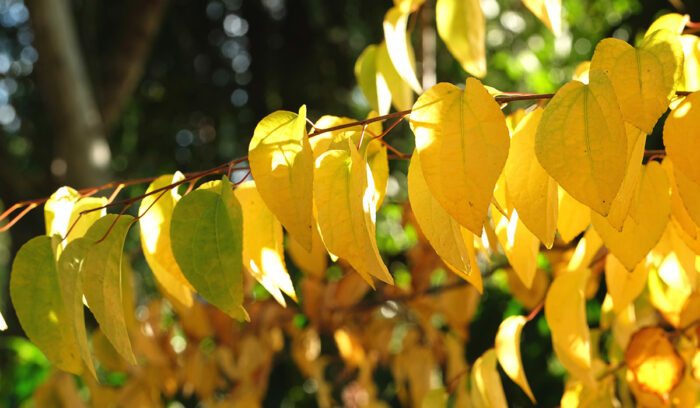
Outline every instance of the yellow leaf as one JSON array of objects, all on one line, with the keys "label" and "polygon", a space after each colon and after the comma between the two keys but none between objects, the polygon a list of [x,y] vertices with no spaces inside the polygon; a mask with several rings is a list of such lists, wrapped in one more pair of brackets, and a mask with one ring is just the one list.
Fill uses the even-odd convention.
[{"label": "yellow leaf", "polygon": [[700,129],[697,125],[700,121],[700,92],[694,92],[686,97],[684,101],[673,110],[666,120],[663,133],[663,139],[667,155],[673,162],[676,173],[680,172],[696,184],[700,184],[700,163],[696,152],[700,151]]},{"label": "yellow leaf", "polygon": [[[48,236],[58,235],[64,239],[61,243],[61,249],[65,248],[71,241],[84,235],[92,224],[106,213],[105,209],[90,212],[80,216],[81,211],[102,207],[107,203],[107,198],[103,197],[85,197],[81,198],[79,193],[71,187],[64,186],[58,189],[46,202],[44,208],[46,231]],[[70,229],[70,235],[67,234]],[[60,255],[60,249],[57,254]]]},{"label": "yellow leaf", "polygon": [[661,29],[665,29],[670,31],[675,34],[681,34],[684,30],[687,23],[690,19],[689,15],[683,15],[676,13],[669,13],[659,17],[650,25],[645,34],[645,37],[651,35],[656,31]]},{"label": "yellow leaf", "polygon": [[539,108],[527,114],[518,124],[512,136],[509,155],[505,167],[505,173],[508,200],[516,209],[523,224],[538,237],[547,248],[552,247],[557,226],[558,200],[557,184],[547,173],[538,162],[535,155],[535,132],[542,116],[543,110]]},{"label": "yellow leaf", "polygon": [[[182,273],[173,255],[170,238],[170,226],[173,210],[180,197],[176,187],[170,191],[156,193],[143,199],[139,208],[140,220],[140,229],[142,249],[146,260],[163,290],[171,297],[186,307],[190,307],[193,301],[192,292],[193,288]],[[178,172],[173,175],[165,175],[158,178],[149,185],[147,193],[163,188],[184,178],[182,173]]]},{"label": "yellow leaf", "polygon": [[288,241],[288,252],[295,265],[307,274],[315,277],[320,280],[325,276],[328,262],[328,255],[317,228],[316,228],[312,235],[312,247],[311,251],[307,251],[299,245],[296,241],[292,240]]},{"label": "yellow leaf", "polygon": [[423,174],[430,190],[442,207],[463,226],[480,236],[496,182],[505,164],[509,146],[508,131],[503,114],[495,101],[478,80],[469,77],[464,91],[451,84],[439,83],[419,97],[410,116],[410,124],[416,138],[416,147],[421,161]]},{"label": "yellow leaf", "polygon": [[592,385],[594,381],[591,372],[591,347],[590,334],[586,319],[585,300],[584,290],[590,274],[588,269],[584,268],[579,270],[566,272],[554,279],[548,291],[545,302],[545,316],[550,328],[553,346],[555,353],[567,371],[585,384]]},{"label": "yellow leaf", "polygon": [[425,394],[424,399],[423,397],[421,408],[442,408],[447,406],[448,394],[444,388],[437,388],[439,389],[434,389]]},{"label": "yellow leaf", "polygon": [[7,329],[8,327],[4,318],[2,315],[2,313],[0,313],[0,331],[3,331]]},{"label": "yellow leaf", "polygon": [[590,223],[590,210],[566,192],[563,188],[558,187],[558,201],[559,205],[558,209],[557,228],[561,239],[566,243],[570,242],[587,228]]},{"label": "yellow leaf", "polygon": [[425,3],[425,0],[394,0],[394,6],[403,12],[407,13],[415,11],[422,5]]},{"label": "yellow leaf", "polygon": [[683,76],[685,81],[683,86],[678,88],[685,91],[696,91],[700,90],[700,38],[696,35],[686,34],[680,36],[684,54],[684,69]]},{"label": "yellow leaf", "polygon": [[255,182],[251,180],[239,185],[234,191],[236,197],[240,203],[243,216],[243,265],[251,274],[275,299],[281,306],[287,306],[280,290],[296,301],[296,294],[284,262],[283,234],[282,226],[265,204],[256,188]]},{"label": "yellow leaf", "polygon": [[505,372],[515,383],[519,385],[532,401],[536,404],[534,396],[531,390],[524,372],[521,356],[520,346],[520,342],[522,330],[527,321],[526,317],[520,316],[510,316],[504,320],[500,325],[495,340],[495,350],[500,364]]},{"label": "yellow leaf", "polygon": [[577,244],[576,248],[569,261],[566,270],[573,271],[589,268],[591,264],[603,243],[600,237],[592,227],[586,231],[584,235]]},{"label": "yellow leaf", "polygon": [[486,75],[485,30],[485,20],[479,0],[438,0],[435,11],[437,28],[439,35],[446,45],[448,49],[459,62],[465,71],[480,78]]},{"label": "yellow leaf", "polygon": [[399,7],[393,7],[385,14],[383,25],[385,40],[388,53],[393,64],[400,77],[418,94],[422,93],[422,89],[415,72],[415,62],[409,50],[409,46],[410,38],[407,34],[407,26],[410,13],[406,11],[402,11]]},{"label": "yellow leaf", "polygon": [[492,348],[487,351],[475,361],[471,371],[471,400],[475,408],[503,408],[507,407],[507,403],[498,371],[496,366],[497,362],[496,351]]},{"label": "yellow leaf", "polygon": [[692,240],[698,239],[698,228],[693,219],[688,212],[683,201],[680,196],[674,173],[674,167],[672,161],[667,157],[665,157],[662,163],[662,167],[666,172],[671,188],[671,194],[670,198],[671,206],[671,215],[677,228],[681,229],[683,234]]},{"label": "yellow leaf", "polygon": [[[668,322],[675,327],[680,327],[681,319],[681,314],[686,301],[688,298],[686,291],[680,291],[673,287],[666,284],[656,270],[651,270],[648,277],[649,300],[656,310],[657,309]],[[667,267],[672,267],[675,265],[667,264]]]},{"label": "yellow leaf", "polygon": [[[377,46],[376,57],[376,79],[378,95],[383,96],[384,94],[383,89],[387,90],[390,95],[391,104],[399,111],[411,109],[414,99],[413,91],[410,87],[401,77],[394,66],[389,55],[386,43],[383,42]],[[409,58],[413,60],[413,50],[409,42],[408,46]],[[382,111],[384,101],[380,99],[379,108],[380,115]]]},{"label": "yellow leaf", "polygon": [[277,111],[265,117],[257,126],[250,144],[248,157],[252,174],[261,196],[268,207],[286,229],[291,237],[307,250],[311,250],[311,237],[314,226],[312,207],[313,199],[313,154],[308,140],[306,128],[306,107],[302,105],[298,115],[288,111]]},{"label": "yellow leaf", "polygon": [[411,207],[421,230],[437,253],[448,266],[460,276],[481,290],[474,279],[482,280],[479,271],[472,271],[469,245],[473,254],[473,237],[471,233],[465,230],[443,209],[430,192],[422,173],[419,155],[414,152],[409,168],[408,177],[408,190]]},{"label": "yellow leaf", "polygon": [[603,72],[594,70],[590,74],[590,83],[585,85],[577,81],[571,81],[560,88],[546,107],[536,133],[535,148],[537,158],[543,167],[570,195],[600,214],[607,215],[624,177],[627,160],[627,140],[624,127],[611,82]]},{"label": "yellow leaf", "polygon": [[574,72],[571,79],[579,81],[587,85],[589,81],[589,74],[591,62],[589,61],[584,61],[579,64],[575,67]]},{"label": "yellow leaf", "polygon": [[520,220],[518,212],[514,210],[509,219],[499,213],[499,212],[492,210],[492,216],[494,221],[496,234],[499,242],[504,250],[506,257],[516,273],[526,287],[531,289],[537,268],[537,259],[540,247],[540,243],[536,236],[531,233]]},{"label": "yellow leaf", "polygon": [[384,78],[378,75],[377,62],[378,45],[368,45],[356,61],[354,69],[356,79],[371,108],[383,115],[389,112],[391,105],[391,95]]},{"label": "yellow leaf", "polygon": [[[315,160],[324,152],[330,150],[344,150],[349,152],[348,139],[358,146],[358,151],[367,153],[367,161],[370,167],[375,187],[375,198],[376,208],[380,207],[385,197],[389,173],[389,169],[386,148],[376,137],[382,133],[382,127],[380,122],[373,122],[366,127],[364,136],[360,125],[336,131],[329,132],[310,138],[310,142]],[[356,120],[348,118],[324,115],[314,124],[318,128],[329,128],[354,122]],[[376,117],[376,112],[370,112],[368,118]],[[362,138],[362,146],[359,145]]]},{"label": "yellow leaf", "polygon": [[393,279],[383,262],[377,248],[375,234],[375,211],[373,199],[374,188],[372,178],[365,161],[361,158],[354,145],[350,143],[350,153],[342,150],[331,150],[324,153],[316,160],[314,191],[314,198],[318,213],[318,224],[324,244],[329,251],[344,259],[372,286],[372,276],[388,283],[393,283]]},{"label": "yellow leaf", "polygon": [[647,134],[651,134],[657,121],[666,110],[682,75],[683,63],[683,52],[679,36],[668,30],[658,30],[646,36],[636,48],[619,39],[607,38],[598,43],[591,61],[591,71],[601,69],[608,75],[615,90],[623,118],[639,128]]},{"label": "yellow leaf", "polygon": [[522,304],[526,310],[532,310],[538,306],[543,301],[549,285],[549,280],[548,275],[543,269],[537,269],[532,285],[529,289],[525,286],[517,275],[514,270],[508,270],[508,285],[511,295]]},{"label": "yellow leaf", "polygon": [[523,0],[523,2],[527,8],[531,10],[534,15],[539,19],[553,32],[555,36],[559,36],[561,33],[561,0]]},{"label": "yellow leaf", "polygon": [[[611,225],[618,230],[622,229],[624,221],[630,211],[630,207],[637,191],[643,165],[642,163],[645,149],[646,135],[628,123],[625,123],[626,132],[627,136],[628,156],[627,170],[623,179],[620,189],[612,203],[610,210],[606,219]],[[637,218],[633,213],[632,217]]]},{"label": "yellow leaf", "polygon": [[645,264],[640,263],[630,272],[624,266],[614,255],[611,254],[606,257],[605,270],[605,276],[608,292],[612,300],[615,313],[620,313],[626,309],[642,292],[647,282],[648,270]]},{"label": "yellow leaf", "polygon": [[625,352],[625,361],[629,370],[633,373],[636,381],[644,391],[653,392],[665,400],[667,394],[676,387],[683,377],[685,366],[683,359],[679,356],[664,330],[658,327],[644,327],[633,335]]},{"label": "yellow leaf", "polygon": [[641,177],[638,190],[633,204],[636,208],[638,222],[629,216],[625,220],[621,231],[617,231],[600,215],[592,212],[591,217],[593,225],[608,249],[631,271],[657,243],[665,231],[670,215],[670,207],[669,186],[667,178],[660,164],[656,162],[651,162],[646,165]]},{"label": "yellow leaf", "polygon": [[674,179],[678,193],[678,195],[688,215],[693,221],[695,225],[700,225],[700,185],[696,183],[686,176],[680,171],[674,171]]}]

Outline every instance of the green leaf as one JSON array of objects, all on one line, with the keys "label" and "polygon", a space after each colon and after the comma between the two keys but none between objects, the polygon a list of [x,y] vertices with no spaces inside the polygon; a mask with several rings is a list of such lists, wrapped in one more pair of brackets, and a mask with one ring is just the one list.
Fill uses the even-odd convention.
[{"label": "green leaf", "polygon": [[67,314],[60,288],[51,237],[43,235],[31,240],[21,247],[14,260],[10,281],[10,296],[20,323],[29,339],[45,354],[48,359],[60,369],[78,374],[82,372],[82,367],[76,341],[69,323],[70,318]]},{"label": "green leaf", "polygon": [[78,238],[66,246],[59,259],[57,266],[59,287],[64,301],[66,316],[66,321],[65,325],[71,330],[76,341],[81,358],[85,363],[92,375],[96,378],[95,370],[88,343],[84,319],[83,298],[83,278],[85,262],[85,258],[90,245],[89,241],[84,238]]},{"label": "green leaf", "polygon": [[132,350],[128,334],[122,299],[122,257],[124,241],[133,220],[133,216],[125,215],[109,214],[94,223],[84,236],[89,245],[84,263],[84,292],[89,307],[99,324],[104,334],[123,358],[132,364],[136,364],[136,360]]},{"label": "green leaf", "polygon": [[240,320],[247,319],[247,315],[241,305],[243,300],[242,269],[242,214],[240,205],[233,193],[231,184],[224,176],[220,183],[210,183],[205,187],[192,192],[182,198],[175,207],[172,217],[170,232],[173,254],[184,275],[202,297],[232,317]]}]

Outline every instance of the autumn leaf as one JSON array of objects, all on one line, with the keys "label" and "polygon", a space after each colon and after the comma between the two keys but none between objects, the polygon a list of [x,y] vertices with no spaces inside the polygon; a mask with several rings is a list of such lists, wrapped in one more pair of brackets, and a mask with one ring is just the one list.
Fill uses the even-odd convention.
[{"label": "autumn leaf", "polygon": [[612,298],[614,311],[619,314],[640,295],[646,285],[648,273],[648,267],[642,263],[638,264],[632,271],[628,271],[626,267],[613,255],[611,254],[606,257],[605,270],[605,276],[607,289],[610,296]]},{"label": "autumn leaf", "polygon": [[570,242],[590,225],[590,209],[567,193],[563,188],[558,187],[558,209],[557,228],[560,238],[566,243]]},{"label": "autumn leaf", "polygon": [[676,169],[694,183],[700,185],[700,164],[697,159],[697,152],[700,151],[700,130],[697,125],[700,120],[700,92],[694,92],[686,97],[682,103],[672,110],[664,125],[663,135],[663,139],[668,158],[672,160]]},{"label": "autumn leaf", "polygon": [[559,36],[561,33],[561,0],[523,0],[523,4],[536,16],[553,32],[555,36]]},{"label": "autumn leaf", "polygon": [[497,362],[497,356],[495,350],[491,347],[475,361],[471,371],[471,380],[472,384],[471,393],[471,400],[475,407],[480,408],[494,407],[495,408],[507,407],[507,403],[498,371],[496,366]]},{"label": "autumn leaf", "polygon": [[633,335],[625,352],[625,361],[629,370],[633,373],[636,381],[643,390],[655,393],[663,399],[667,399],[667,394],[677,386],[683,375],[685,368],[685,363],[678,354],[669,340],[666,332],[658,327],[644,327]]},{"label": "autumn leaf", "polygon": [[435,8],[437,31],[451,53],[459,62],[464,70],[473,75],[480,78],[486,75],[485,28],[485,20],[479,0],[438,0]]},{"label": "autumn leaf", "polygon": [[498,361],[508,377],[521,387],[534,404],[536,402],[534,396],[527,381],[524,371],[521,356],[520,345],[522,329],[527,322],[526,318],[522,316],[510,316],[501,322],[495,340],[495,349]]},{"label": "autumn leaf", "polygon": [[[380,97],[379,106],[379,113],[383,112],[382,108],[387,104],[383,99],[386,95],[385,91],[389,92],[391,104],[399,111],[410,109],[414,101],[413,89],[405,82],[391,60],[386,43],[382,42],[377,46],[376,53],[376,78],[378,97]],[[408,58],[413,61],[413,50],[409,43],[407,43],[408,53]],[[386,112],[389,112],[387,107]]]},{"label": "autumn leaf", "polygon": [[385,15],[383,24],[385,41],[388,53],[393,64],[396,70],[401,77],[416,93],[420,94],[422,89],[415,73],[415,62],[413,58],[412,51],[409,51],[410,43],[410,38],[407,33],[407,26],[410,13],[405,11],[398,7],[393,7]]}]

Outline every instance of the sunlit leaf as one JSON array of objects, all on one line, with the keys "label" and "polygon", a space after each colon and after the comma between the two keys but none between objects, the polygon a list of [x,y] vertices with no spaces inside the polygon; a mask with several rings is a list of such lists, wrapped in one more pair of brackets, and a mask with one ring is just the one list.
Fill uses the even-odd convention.
[{"label": "sunlit leaf", "polygon": [[495,101],[478,80],[469,77],[464,91],[451,84],[441,83],[428,90],[417,100],[410,118],[410,124],[416,138],[416,147],[421,160],[423,174],[431,192],[443,208],[463,226],[480,236],[496,182],[505,164],[509,146],[508,131],[503,114]]},{"label": "sunlit leaf", "polygon": [[[399,111],[410,109],[414,101],[414,94],[412,88],[402,78],[394,66],[388,51],[386,43],[383,42],[377,46],[376,55],[376,83],[379,100],[379,109],[380,115],[383,111],[385,94],[384,90],[388,91],[390,95],[391,104]],[[413,49],[408,42],[408,47],[409,59],[413,61]]]},{"label": "sunlit leaf", "polygon": [[523,0],[523,2],[526,6],[544,24],[557,36],[561,34],[561,0]]},{"label": "sunlit leaf", "polygon": [[683,76],[685,81],[683,85],[679,87],[680,90],[689,91],[696,91],[700,90],[700,36],[689,34],[681,35],[681,41],[684,54],[684,69]]},{"label": "sunlit leaf", "polygon": [[623,118],[636,126],[647,134],[651,134],[658,119],[666,110],[682,75],[683,63],[683,52],[679,36],[668,30],[658,30],[647,35],[636,48],[621,40],[613,38],[604,39],[597,45],[591,62],[591,70],[603,70],[609,77],[615,90]]},{"label": "sunlit leaf", "polygon": [[372,276],[388,283],[393,283],[393,279],[380,257],[376,243],[375,232],[375,216],[373,180],[367,164],[358,153],[353,143],[349,143],[351,153],[341,150],[330,150],[320,156],[316,161],[314,192],[314,198],[318,213],[318,224],[324,244],[329,251],[344,259],[372,286]]},{"label": "sunlit leaf", "polygon": [[58,235],[65,238],[61,243],[61,249],[66,247],[68,243],[75,239],[83,236],[91,225],[98,219],[106,214],[106,209],[91,212],[80,215],[82,211],[89,210],[101,207],[107,204],[107,197],[85,197],[81,198],[80,194],[72,188],[64,186],[58,189],[47,201],[44,208],[47,235],[51,236]]},{"label": "sunlit leaf", "polygon": [[607,247],[622,263],[630,272],[658,242],[667,226],[670,214],[670,201],[668,180],[660,164],[656,162],[650,162],[645,167],[641,176],[637,193],[632,205],[636,207],[637,221],[630,216],[625,219],[621,232],[615,229],[599,214],[592,212],[591,216],[593,225]]},{"label": "sunlit leaf", "polygon": [[590,75],[590,83],[585,85],[577,81],[571,81],[560,88],[546,107],[536,133],[535,148],[537,158],[543,167],[571,196],[600,214],[607,215],[624,177],[627,160],[627,140],[623,123],[610,80],[600,71],[592,71]]},{"label": "sunlit leaf", "polygon": [[665,29],[670,31],[675,34],[681,34],[685,28],[686,24],[690,19],[689,15],[683,15],[676,13],[670,13],[662,15],[658,18],[650,25],[645,34],[645,37],[652,35],[656,31],[661,29]]},{"label": "sunlit leaf", "polygon": [[557,184],[542,167],[535,157],[535,134],[544,110],[538,108],[525,116],[518,124],[512,135],[509,155],[505,167],[505,175],[507,186],[507,193],[509,201],[517,211],[520,219],[525,226],[536,235],[539,240],[548,248],[552,247],[557,226],[558,204]]},{"label": "sunlit leaf", "polygon": [[398,7],[393,7],[385,15],[383,24],[385,41],[390,58],[396,70],[401,77],[416,93],[420,94],[422,89],[415,72],[415,63],[409,50],[410,37],[407,34],[407,26],[410,14]]},{"label": "sunlit leaf", "polygon": [[686,97],[684,101],[673,110],[666,120],[663,133],[663,139],[667,155],[673,162],[674,168],[696,184],[700,185],[700,161],[698,161],[697,152],[700,151],[700,129],[697,125],[700,121],[700,92],[694,92]]},{"label": "sunlit leaf", "polygon": [[251,274],[282,306],[287,306],[280,290],[296,301],[296,294],[285,265],[284,255],[282,226],[266,206],[259,194],[254,181],[250,180],[239,185],[234,192],[240,204],[243,217],[243,265]]},{"label": "sunlit leaf", "polygon": [[562,240],[566,243],[570,242],[587,228],[590,223],[590,209],[567,193],[563,188],[558,187],[558,208],[557,229]]},{"label": "sunlit leaf", "polygon": [[552,342],[555,353],[568,372],[586,384],[593,385],[593,379],[591,371],[591,344],[589,328],[586,321],[585,298],[584,291],[590,274],[588,269],[584,268],[579,270],[566,272],[555,278],[548,291],[545,302],[545,316],[551,331]]},{"label": "sunlit leaf", "polygon": [[131,364],[136,364],[128,334],[122,295],[122,259],[124,242],[133,220],[132,216],[124,215],[108,214],[94,223],[87,232],[84,237],[87,243],[87,251],[83,267],[84,272],[83,282],[84,294],[91,311],[100,325],[102,331],[122,357]]},{"label": "sunlit leaf", "polygon": [[489,349],[476,360],[471,370],[471,400],[475,408],[486,408],[491,407],[496,408],[507,407],[507,403],[498,371],[496,366],[497,362],[496,351],[492,348]]},{"label": "sunlit leaf", "polygon": [[[191,306],[193,299],[191,291],[193,289],[178,266],[171,249],[170,228],[173,210],[180,197],[176,188],[169,191],[159,192],[146,197],[142,200],[139,208],[141,241],[143,253],[145,258],[162,289],[170,296],[187,307]],[[173,175],[165,175],[158,178],[151,183],[146,192],[148,193],[165,187],[184,178],[180,172]]]},{"label": "sunlit leaf", "polygon": [[540,245],[539,239],[527,229],[525,225],[520,221],[518,212],[514,210],[509,219],[497,212],[492,210],[492,215],[495,226],[495,230],[498,240],[506,255],[510,264],[523,283],[527,288],[531,288],[537,268],[537,261]]},{"label": "sunlit leaf", "polygon": [[32,343],[37,346],[52,363],[62,370],[78,374],[82,373],[82,365],[71,322],[74,317],[71,312],[67,312],[60,287],[51,237],[43,235],[31,240],[24,244],[17,253],[13,262],[9,285],[11,300],[20,323],[25,333]]},{"label": "sunlit leaf", "polygon": [[629,370],[634,374],[634,378],[643,390],[655,393],[663,398],[679,383],[683,375],[685,367],[684,361],[678,354],[669,340],[666,332],[658,327],[645,327],[633,335],[625,352],[625,361]]},{"label": "sunlit leaf", "polygon": [[373,44],[366,47],[356,62],[354,69],[356,79],[371,108],[383,115],[389,112],[391,105],[391,94],[384,78],[379,76],[377,68],[377,58],[378,46]]},{"label": "sunlit leaf", "polygon": [[485,27],[485,20],[479,0],[437,0],[435,12],[437,29],[440,36],[453,56],[458,60],[465,71],[477,77],[482,77],[486,74]]},{"label": "sunlit leaf", "polygon": [[498,360],[501,366],[506,373],[515,383],[519,385],[532,401],[534,404],[536,402],[525,375],[522,363],[520,347],[520,342],[522,330],[527,321],[526,317],[520,316],[510,316],[501,322],[495,340],[495,349]]},{"label": "sunlit leaf", "polygon": [[606,257],[605,270],[605,276],[607,289],[610,296],[612,298],[614,311],[619,314],[640,295],[647,283],[648,269],[643,263],[638,264],[632,271],[628,271],[625,267],[614,255],[611,254]]},{"label": "sunlit leaf", "polygon": [[247,315],[241,305],[243,298],[243,289],[241,269],[242,265],[242,233],[243,223],[240,205],[233,192],[231,184],[225,176],[221,181],[201,187],[180,199],[173,212],[170,231],[171,244],[174,256],[184,275],[201,296],[225,313],[239,320],[247,319]]},{"label": "sunlit leaf", "polygon": [[307,251],[303,248],[294,240],[288,240],[288,252],[292,260],[296,266],[307,274],[313,276],[318,279],[322,279],[326,274],[328,263],[328,254],[317,228],[312,235],[312,247],[311,251]]},{"label": "sunlit leaf", "polygon": [[250,143],[248,159],[253,177],[261,196],[268,207],[287,230],[292,238],[298,241],[305,249],[310,250],[313,225],[312,197],[313,181],[313,156],[306,132],[306,107],[302,106],[297,114],[285,111],[277,111],[263,118],[257,125]]}]

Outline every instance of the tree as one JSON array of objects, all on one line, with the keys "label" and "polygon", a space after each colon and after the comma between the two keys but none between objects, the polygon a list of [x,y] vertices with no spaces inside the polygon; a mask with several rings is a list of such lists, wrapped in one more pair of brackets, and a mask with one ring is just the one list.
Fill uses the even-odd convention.
[{"label": "tree", "polygon": [[[508,397],[560,401],[562,406],[626,403],[691,405],[696,402],[698,383],[698,296],[697,283],[699,167],[695,158],[700,41],[688,16],[670,13],[659,17],[634,46],[613,37],[599,42],[590,62],[579,65],[572,79],[552,94],[503,93],[470,76],[462,88],[446,82],[431,86],[430,46],[422,47],[422,82],[418,80],[408,28],[419,12],[429,15],[434,5],[420,1],[397,1],[384,17],[384,43],[368,46],[354,65],[358,83],[374,111],[363,121],[326,115],[311,123],[304,105],[296,112],[277,110],[258,122],[247,155],[203,171],[171,174],[81,190],[63,187],[48,198],[17,203],[2,215],[8,229],[37,205],[43,204],[47,233],[25,243],[15,256],[10,284],[11,299],[26,335],[58,369],[81,376],[94,404],[153,405],[193,395],[211,405],[259,405],[265,398],[275,353],[287,347],[293,363],[315,393],[318,405],[383,406],[377,373],[392,377],[397,400],[404,405],[506,406],[502,378],[521,387]],[[463,68],[478,78],[486,74],[485,26],[479,1],[439,0],[434,6],[437,33]],[[553,350],[568,375],[563,396],[531,389],[521,357],[521,332],[535,317],[550,331]],[[485,276],[495,285],[499,279],[519,305],[517,312],[503,319],[494,338],[481,339],[489,345],[468,365],[465,350],[477,305]],[[140,245],[164,299],[150,301],[135,320],[129,256],[124,257],[124,242],[135,223],[139,223]],[[402,264],[387,264],[380,254],[376,211],[389,196],[412,228],[393,221],[407,241]],[[56,372],[34,395],[37,406],[59,399],[63,405],[82,404],[69,374]],[[555,34],[560,31],[558,1],[524,2]],[[406,120],[415,136],[415,150],[410,154],[391,145],[384,137]],[[390,186],[388,159],[407,162],[407,203],[399,207],[401,186]],[[661,125],[666,150],[645,150],[646,138]],[[146,193],[116,201],[122,187],[150,182]],[[121,388],[104,385],[110,371],[129,373]],[[533,106],[503,114],[504,105],[519,101],[536,101]],[[84,301],[100,327],[87,334]],[[604,295],[602,307],[590,311],[586,299]],[[301,272],[290,277],[285,252]],[[599,314],[598,327],[590,328],[590,314]],[[110,198],[91,195],[113,187]],[[132,217],[125,212],[136,202],[141,204]]]}]

